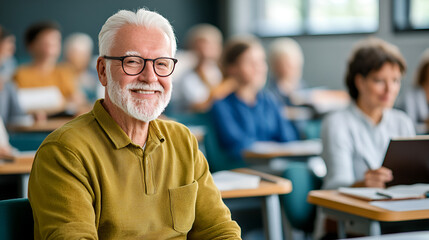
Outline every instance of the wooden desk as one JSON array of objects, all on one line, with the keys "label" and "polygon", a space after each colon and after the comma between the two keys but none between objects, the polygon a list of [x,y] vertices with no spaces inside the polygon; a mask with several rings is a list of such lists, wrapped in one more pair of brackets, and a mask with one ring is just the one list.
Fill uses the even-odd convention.
[{"label": "wooden desk", "polygon": [[429,219],[429,210],[407,211],[392,211],[370,205],[368,201],[363,200],[344,195],[335,190],[316,190],[309,193],[307,200],[311,203],[320,206],[327,215],[333,217],[339,221],[338,233],[340,238],[345,238],[345,221],[350,220],[355,220],[363,223],[364,228],[368,227],[367,229],[369,235],[380,235],[381,233],[379,222],[381,221],[385,222],[402,221],[412,220]]},{"label": "wooden desk", "polygon": [[9,162],[3,163],[0,164],[0,175],[12,175],[16,174],[20,175],[21,195],[21,197],[27,197],[28,187],[29,174],[30,174],[34,158],[34,156],[35,152],[28,152],[30,153],[25,153],[17,155],[14,157],[13,162]]},{"label": "wooden desk", "polygon": [[278,194],[286,194],[292,191],[292,185],[290,181],[286,179],[268,174],[245,168],[239,168],[232,171],[260,176],[262,180],[258,188],[254,189],[243,189],[235,190],[221,191],[222,198],[226,199],[231,198],[260,197],[264,197],[264,220],[265,226],[264,228],[266,233],[267,239],[283,239],[282,223],[280,202]]},{"label": "wooden desk", "polygon": [[69,121],[73,119],[74,118],[52,118],[54,119],[49,119],[45,121],[41,122],[37,122],[33,125],[29,126],[8,126],[8,129],[13,132],[51,132],[60,127]]},{"label": "wooden desk", "polygon": [[286,179],[261,172],[246,168],[239,168],[232,171],[243,173],[255,175],[260,176],[262,180],[258,188],[252,189],[243,189],[235,190],[221,191],[222,198],[226,199],[231,198],[251,197],[272,195],[273,194],[286,194],[292,192],[292,186],[290,181]]},{"label": "wooden desk", "polygon": [[243,155],[247,159],[268,159],[286,157],[304,157],[317,156],[321,154],[322,148],[322,144],[320,140],[308,140],[289,142],[285,143],[273,142],[257,142],[248,149],[244,151]]},{"label": "wooden desk", "polygon": [[1,163],[0,166],[0,175],[15,174],[29,174],[31,170],[32,165],[34,158],[34,153],[27,153],[29,154],[24,154],[15,156],[13,160],[13,162],[9,162]]}]

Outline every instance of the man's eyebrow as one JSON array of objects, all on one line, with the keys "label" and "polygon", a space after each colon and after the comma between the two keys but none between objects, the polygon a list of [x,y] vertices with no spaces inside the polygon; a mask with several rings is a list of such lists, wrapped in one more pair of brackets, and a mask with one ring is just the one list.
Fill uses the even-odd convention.
[{"label": "man's eyebrow", "polygon": [[125,54],[125,56],[140,56],[140,53],[135,51],[127,51]]}]

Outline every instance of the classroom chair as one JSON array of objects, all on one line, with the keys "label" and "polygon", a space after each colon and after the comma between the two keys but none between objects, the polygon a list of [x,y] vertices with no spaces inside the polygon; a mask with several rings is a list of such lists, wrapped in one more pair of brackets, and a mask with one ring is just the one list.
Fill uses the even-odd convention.
[{"label": "classroom chair", "polygon": [[12,199],[4,200],[0,201],[0,239],[4,240],[27,239],[34,239],[33,233],[33,229],[34,225],[32,211],[30,204],[27,198],[21,198],[17,199]]},{"label": "classroom chair", "polygon": [[205,132],[203,143],[202,142],[205,156],[209,165],[211,172],[215,172],[223,170],[227,170],[244,167],[246,166],[244,162],[239,159],[235,159],[229,154],[224,150],[221,147],[218,140],[218,134],[215,130],[213,120],[211,117],[210,113],[193,113],[191,114],[178,114],[170,115],[171,118],[187,126],[197,125],[200,126],[204,126]]},{"label": "classroom chair", "polygon": [[51,132],[43,132],[25,133],[11,132],[9,135],[9,141],[11,145],[21,151],[33,151],[37,150],[43,141],[50,133]]},{"label": "classroom chair", "polygon": [[291,193],[280,196],[283,209],[289,225],[294,229],[302,231],[308,240],[314,229],[314,223],[316,212],[316,207],[313,205],[307,202],[308,191],[320,189],[322,185],[322,178],[315,175],[306,162],[289,162],[283,174],[283,177],[290,180],[292,184],[293,190]]}]

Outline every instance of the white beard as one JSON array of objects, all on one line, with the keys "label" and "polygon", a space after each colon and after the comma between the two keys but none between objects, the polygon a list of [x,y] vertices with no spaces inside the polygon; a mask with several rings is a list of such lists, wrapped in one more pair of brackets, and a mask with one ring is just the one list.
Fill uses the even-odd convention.
[{"label": "white beard", "polygon": [[[134,118],[144,122],[149,122],[159,117],[164,110],[168,104],[171,98],[172,86],[170,81],[170,90],[166,93],[164,89],[158,82],[154,83],[148,84],[142,82],[138,82],[129,84],[122,89],[117,81],[113,80],[110,69],[110,64],[106,67],[107,85],[106,87],[109,97],[113,104],[114,104],[125,112],[125,113]],[[136,89],[153,91],[154,90],[161,92],[161,95],[156,99],[137,99],[133,98],[131,94],[129,89]]]}]

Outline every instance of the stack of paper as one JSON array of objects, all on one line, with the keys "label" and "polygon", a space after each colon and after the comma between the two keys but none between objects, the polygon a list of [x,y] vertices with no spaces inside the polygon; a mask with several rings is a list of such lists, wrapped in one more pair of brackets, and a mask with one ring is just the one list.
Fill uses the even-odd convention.
[{"label": "stack of paper", "polygon": [[214,181],[216,185],[220,191],[232,190],[241,189],[251,189],[258,188],[261,179],[259,176],[241,173],[229,171],[220,171],[212,174]]},{"label": "stack of paper", "polygon": [[399,185],[390,187],[385,189],[381,188],[347,188],[343,187],[338,190],[340,193],[348,195],[366,200],[385,200],[387,199],[392,200],[413,199],[424,198],[429,191],[429,184],[415,184],[411,185]]}]

